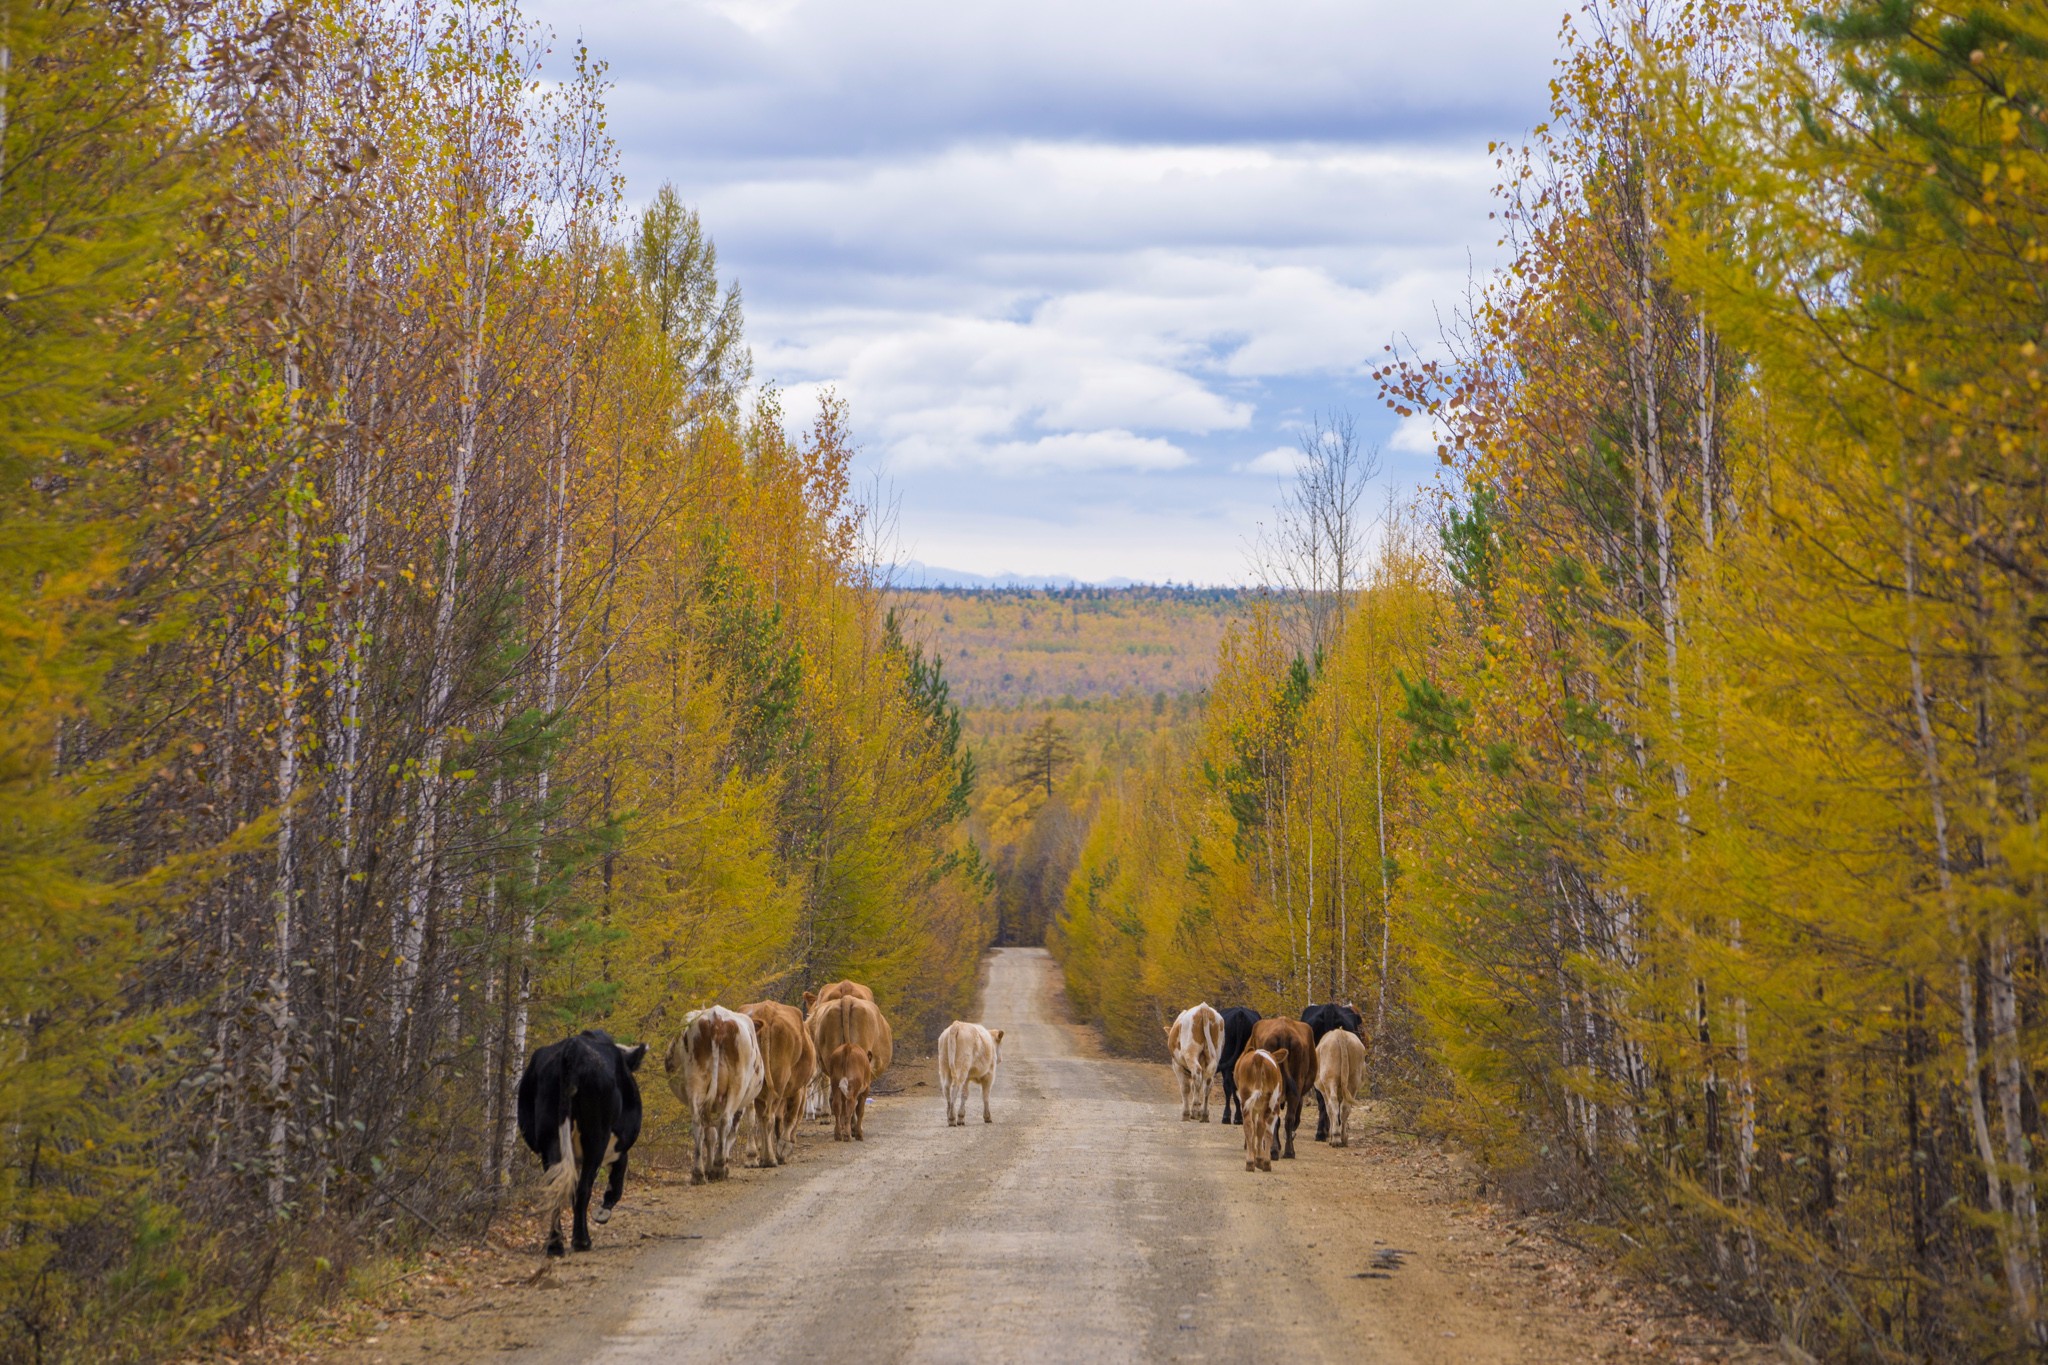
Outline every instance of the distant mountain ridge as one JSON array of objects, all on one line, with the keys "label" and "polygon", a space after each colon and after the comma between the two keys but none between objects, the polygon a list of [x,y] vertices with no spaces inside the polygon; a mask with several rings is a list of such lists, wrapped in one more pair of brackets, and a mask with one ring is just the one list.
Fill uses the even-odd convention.
[{"label": "distant mountain ridge", "polygon": [[1008,573],[988,575],[924,564],[920,561],[912,560],[898,567],[891,576],[892,586],[901,589],[980,588],[985,589],[1065,589],[1085,587],[1122,588],[1141,586],[1141,581],[1125,577],[1117,577],[1101,580],[1081,580],[1069,575],[1049,574],[1039,575]]}]

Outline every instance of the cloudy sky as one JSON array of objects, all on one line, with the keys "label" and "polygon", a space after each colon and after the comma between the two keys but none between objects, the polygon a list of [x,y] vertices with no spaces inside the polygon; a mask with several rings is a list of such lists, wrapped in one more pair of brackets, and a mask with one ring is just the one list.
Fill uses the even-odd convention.
[{"label": "cloudy sky", "polygon": [[1270,512],[1300,426],[1319,412],[1348,409],[1385,449],[1386,479],[1403,488],[1428,474],[1422,438],[1385,415],[1365,371],[1391,337],[1431,343],[1439,315],[1495,257],[1487,140],[1518,136],[1540,118],[1564,0],[1028,0],[538,0],[528,11],[611,64],[613,121],[634,201],[669,179],[698,209],[744,294],[757,377],[784,386],[794,418],[827,383],[847,397],[868,468],[894,493],[904,556],[960,570],[1206,582],[1242,581],[1248,539]]}]

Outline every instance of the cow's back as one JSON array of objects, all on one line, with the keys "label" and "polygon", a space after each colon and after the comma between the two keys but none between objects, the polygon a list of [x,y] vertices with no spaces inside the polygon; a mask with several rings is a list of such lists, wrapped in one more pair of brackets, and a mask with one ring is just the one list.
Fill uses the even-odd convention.
[{"label": "cow's back", "polygon": [[1310,1026],[1297,1020],[1279,1019],[1261,1019],[1251,1030],[1247,1050],[1263,1050],[1273,1054],[1284,1048],[1289,1052],[1282,1067],[1288,1082],[1298,1094],[1313,1088],[1316,1062],[1315,1044]]},{"label": "cow's back", "polygon": [[1223,1039],[1219,1065],[1226,1074],[1230,1073],[1246,1048],[1253,1029],[1261,1018],[1258,1012],[1248,1007],[1229,1007],[1220,1012],[1223,1028]]},{"label": "cow's back", "polygon": [[866,1049],[874,1057],[874,1072],[878,1075],[889,1066],[893,1058],[892,1035],[885,1017],[872,1001],[853,996],[841,996],[828,1003],[822,1001],[813,1008],[809,1023],[816,1056],[828,1059],[839,1046],[850,1044]]},{"label": "cow's back", "polygon": [[1362,1019],[1357,1010],[1349,1005],[1336,1002],[1308,1006],[1302,1013],[1301,1020],[1309,1025],[1315,1042],[1319,1045],[1326,1035],[1334,1030],[1343,1029],[1362,1036]]},{"label": "cow's back", "polygon": [[976,1079],[993,1074],[998,1061],[998,1045],[995,1035],[982,1025],[964,1021],[955,1021],[942,1032],[937,1047],[939,1069],[942,1079],[959,1080]]},{"label": "cow's back", "polygon": [[830,1001],[845,997],[850,997],[864,1000],[872,1004],[877,1002],[871,987],[847,978],[821,988],[817,994],[817,1003],[821,1005]]},{"label": "cow's back", "polygon": [[814,1049],[800,1012],[791,1006],[773,1001],[759,1001],[743,1006],[739,1012],[753,1020],[767,1088],[779,1095],[800,1088],[808,1082],[814,1066]]},{"label": "cow's back", "polygon": [[1317,1045],[1317,1065],[1316,1082],[1319,1088],[1332,1089],[1346,1099],[1360,1094],[1366,1085],[1368,1056],[1364,1042],[1349,1029],[1339,1028],[1328,1032]]},{"label": "cow's back", "polygon": [[1221,1015],[1205,1001],[1183,1011],[1177,1016],[1169,1031],[1169,1052],[1190,1071],[1205,1072],[1215,1067],[1220,1059],[1223,1041],[1223,1021]]}]

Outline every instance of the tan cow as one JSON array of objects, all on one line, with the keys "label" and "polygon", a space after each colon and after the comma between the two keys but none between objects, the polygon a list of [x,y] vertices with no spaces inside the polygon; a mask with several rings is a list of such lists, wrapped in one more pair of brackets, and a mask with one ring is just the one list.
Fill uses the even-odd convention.
[{"label": "tan cow", "polygon": [[807,1022],[819,1057],[826,1058],[839,1046],[849,1043],[866,1048],[872,1054],[874,1070],[877,1077],[887,1070],[893,1059],[893,1034],[886,1018],[874,1003],[855,996],[844,995],[814,1005]]},{"label": "tan cow", "polygon": [[847,979],[826,985],[815,992],[805,992],[803,998],[806,1011],[813,1011],[816,1006],[844,996],[850,996],[875,1004],[875,997],[871,988],[863,984]]},{"label": "tan cow", "polygon": [[1288,1049],[1283,1047],[1274,1052],[1248,1047],[1238,1060],[1233,1075],[1241,1109],[1246,1171],[1270,1171],[1287,1105],[1285,1072],[1290,1058]]},{"label": "tan cow", "polygon": [[[803,998],[807,1024],[816,1018],[822,1005],[847,995],[874,1004],[875,998],[872,989],[861,983],[847,979],[829,984],[814,992],[805,992]],[[806,1118],[821,1119],[828,1114],[827,1094],[822,1065],[824,1054],[821,1050],[818,1054],[820,1065],[805,1095],[804,1114]],[[892,1045],[880,1065],[885,1069],[893,1054]]]},{"label": "tan cow", "polygon": [[837,1046],[829,1056],[825,1072],[829,1089],[835,1141],[864,1141],[863,1118],[874,1073],[873,1054],[866,1048],[849,1043]]},{"label": "tan cow", "polygon": [[805,1090],[818,1068],[815,1046],[801,1014],[795,1007],[772,1001],[759,1001],[742,1007],[741,1012],[753,1020],[764,1066],[764,1083],[754,1105],[755,1125],[753,1141],[756,1166],[774,1166],[788,1161],[793,1153],[795,1132]]},{"label": "tan cow", "polygon": [[1183,1121],[1210,1122],[1210,1090],[1216,1079],[1223,1045],[1224,1027],[1221,1014],[1204,1001],[1183,1011],[1165,1031],[1175,1076],[1180,1085]]},{"label": "tan cow", "polygon": [[941,1033],[937,1046],[938,1070],[945,1096],[948,1126],[965,1126],[967,1119],[968,1087],[977,1083],[981,1088],[985,1123],[992,1122],[989,1105],[989,1092],[1000,1057],[1003,1030],[990,1030],[977,1023],[955,1021]]},{"label": "tan cow", "polygon": [[1330,1107],[1329,1144],[1338,1147],[1348,1146],[1348,1113],[1353,1102],[1363,1091],[1367,1077],[1367,1048],[1351,1030],[1339,1028],[1327,1033],[1317,1046],[1316,1089],[1320,1092],[1323,1104]]},{"label": "tan cow", "polygon": [[666,1065],[670,1087],[691,1113],[693,1125],[692,1184],[724,1179],[739,1124],[754,1103],[765,1081],[764,1070],[753,1019],[717,1005],[686,1015],[682,1032],[668,1050]]}]

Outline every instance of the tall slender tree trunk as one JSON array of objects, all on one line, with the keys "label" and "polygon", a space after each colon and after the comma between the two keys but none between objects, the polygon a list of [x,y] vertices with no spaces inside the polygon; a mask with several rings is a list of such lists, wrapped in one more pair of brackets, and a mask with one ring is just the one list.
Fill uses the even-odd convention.
[{"label": "tall slender tree trunk", "polygon": [[1970,1127],[1985,1178],[1987,1208],[1994,1217],[2010,1296],[2009,1314],[2031,1331],[2035,1323],[2037,1294],[2036,1267],[2027,1256],[2014,1221],[2008,1217],[1999,1157],[1991,1136],[1983,1089],[1983,1065],[1980,1052],[1976,968],[1971,937],[1965,932],[1955,891],[1947,806],[1922,661],[1915,518],[1911,494],[1902,494],[1899,504],[1906,603],[1911,706],[1922,755],[1926,794],[1934,837],[1937,883],[1950,933],[1959,950],[1956,965],[1959,1032],[1965,1048],[1963,1084]]},{"label": "tall slender tree trunk", "polygon": [[466,338],[458,373],[457,435],[449,487],[449,518],[437,592],[423,720],[428,735],[416,779],[413,838],[408,887],[396,933],[398,988],[395,994],[392,1027],[397,1033],[415,1002],[431,892],[437,876],[440,851],[439,823],[444,787],[443,769],[449,742],[449,713],[457,678],[453,631],[462,561],[467,548],[468,498],[478,439],[482,337],[488,284],[474,273],[481,268],[472,258],[470,278],[464,281]]}]

